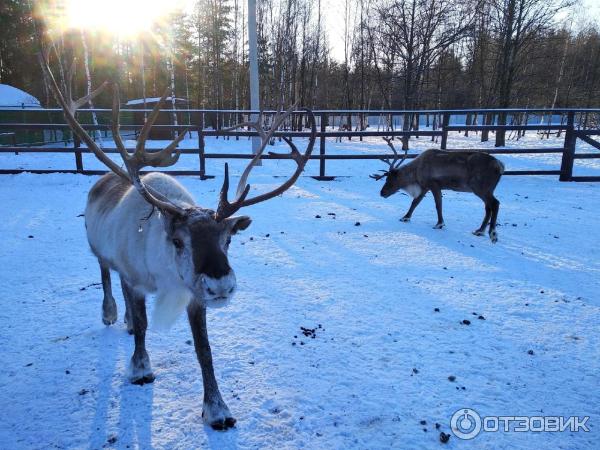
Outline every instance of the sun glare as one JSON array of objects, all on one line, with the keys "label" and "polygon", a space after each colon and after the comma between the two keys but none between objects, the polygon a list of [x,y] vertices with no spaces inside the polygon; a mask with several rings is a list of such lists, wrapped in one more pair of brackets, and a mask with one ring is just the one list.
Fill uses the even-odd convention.
[{"label": "sun glare", "polygon": [[147,30],[151,29],[152,25],[172,11],[183,5],[186,1],[178,0],[172,1],[158,0],[68,0],[65,12],[65,25],[70,28],[77,28],[87,30],[103,31],[130,37]]}]

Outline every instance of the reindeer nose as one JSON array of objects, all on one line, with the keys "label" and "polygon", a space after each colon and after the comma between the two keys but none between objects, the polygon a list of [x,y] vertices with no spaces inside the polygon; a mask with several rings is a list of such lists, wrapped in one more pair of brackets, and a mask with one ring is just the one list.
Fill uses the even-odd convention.
[{"label": "reindeer nose", "polygon": [[202,276],[203,296],[208,300],[226,300],[230,298],[235,291],[236,285],[236,281],[234,272],[231,269],[226,275],[216,278],[205,275]]}]

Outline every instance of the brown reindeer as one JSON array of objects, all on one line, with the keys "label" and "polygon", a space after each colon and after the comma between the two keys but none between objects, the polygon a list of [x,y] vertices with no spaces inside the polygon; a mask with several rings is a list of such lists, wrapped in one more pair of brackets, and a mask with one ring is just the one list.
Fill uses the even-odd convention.
[{"label": "brown reindeer", "polygon": [[[89,192],[85,215],[88,242],[100,265],[104,295],[102,320],[107,326],[117,321],[117,308],[111,289],[110,269],[116,271],[120,276],[126,307],[125,318],[128,330],[134,335],[135,349],[130,363],[129,376],[132,383],[141,384],[153,382],[154,377],[145,344],[145,336],[147,327],[146,296],[156,294],[155,316],[168,315],[167,323],[186,308],[202,373],[204,390],[203,419],[215,429],[227,429],[236,423],[222,397],[214,373],[211,350],[206,327],[206,307],[222,307],[232,298],[236,287],[236,278],[227,256],[231,236],[247,228],[252,220],[247,216],[233,216],[241,208],[265,201],[281,194],[295,183],[309,158],[316,140],[316,127],[313,113],[306,109],[311,125],[311,136],[306,150],[302,155],[289,138],[283,138],[292,150],[290,156],[297,166],[293,174],[282,184],[271,191],[249,198],[248,174],[260,159],[267,144],[277,129],[293,112],[294,107],[276,115],[268,133],[263,129],[260,120],[239,124],[229,130],[242,126],[253,128],[260,136],[262,144],[243,173],[233,202],[228,200],[229,180],[227,163],[216,211],[198,206],[189,192],[171,176],[157,172],[139,175],[143,167],[168,167],[176,163],[181,152],[176,147],[186,133],[181,134],[162,151],[147,151],[145,147],[150,130],[158,115],[167,95],[167,90],[149,116],[141,131],[134,152],[126,148],[119,135],[119,101],[118,87],[113,87],[112,136],[124,162],[124,169],[107,156],[75,118],[76,110],[104,89],[106,83],[90,95],[76,101],[72,100],[70,90],[63,96],[47,64],[44,69],[54,93],[72,130],[112,172],[100,178]],[[72,78],[73,66],[68,78]]]},{"label": "brown reindeer", "polygon": [[415,209],[423,199],[427,192],[431,191],[434,197],[438,219],[434,228],[439,229],[444,228],[444,221],[442,213],[442,191],[447,189],[462,192],[471,192],[478,196],[485,203],[485,215],[480,227],[472,233],[478,236],[483,235],[489,222],[489,237],[493,243],[497,242],[496,222],[500,203],[494,196],[494,191],[504,171],[504,165],[496,158],[486,153],[465,151],[446,151],[434,149],[426,150],[409,163],[400,167],[407,157],[408,149],[401,159],[390,138],[383,138],[394,153],[393,160],[382,160],[390,167],[386,170],[381,170],[382,174],[374,174],[369,177],[378,180],[385,177],[386,181],[380,192],[382,197],[386,198],[402,189],[414,198],[408,211],[401,220],[406,222],[410,220]]}]

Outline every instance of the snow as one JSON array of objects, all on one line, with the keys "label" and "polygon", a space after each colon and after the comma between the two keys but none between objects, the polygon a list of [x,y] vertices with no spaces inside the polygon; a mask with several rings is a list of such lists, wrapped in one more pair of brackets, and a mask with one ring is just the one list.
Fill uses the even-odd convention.
[{"label": "snow", "polygon": [[[383,200],[378,194],[381,184],[366,177],[382,164],[376,161],[328,161],[328,174],[344,175],[329,183],[303,176],[284,196],[245,209],[254,220],[250,228],[233,239],[229,255],[238,280],[238,292],[228,308],[209,311],[209,329],[216,373],[223,396],[238,421],[236,429],[220,433],[202,425],[202,381],[186,318],[182,315],[170,331],[148,330],[147,346],[157,378],[153,385],[130,386],[125,373],[134,344],[122,321],[124,307],[116,275],[113,280],[120,318],[116,326],[106,327],[101,322],[102,294],[98,266],[86,243],[83,216],[86,194],[98,177],[24,174],[0,177],[0,268],[0,323],[0,440],[5,448],[282,448],[596,448],[600,415],[598,318],[600,314],[599,186],[593,183],[559,183],[556,176],[504,176],[495,192],[501,202],[497,244],[471,234],[484,214],[482,202],[470,193],[444,193],[445,230],[435,230],[434,200],[428,195],[407,224],[398,220],[408,208],[411,199],[402,193]],[[439,431],[449,432],[452,413],[468,406],[483,415],[532,415],[589,416],[590,433],[482,433],[473,440],[439,443]],[[208,169],[217,179],[179,178],[202,206],[215,207],[222,179],[223,160],[209,160]],[[74,167],[73,155],[2,155],[0,167]],[[294,165],[289,161],[268,161],[251,176],[256,190],[270,190]],[[498,156],[509,169],[559,167],[561,155]],[[328,143],[328,152],[385,152],[385,143],[373,138],[364,142]],[[250,151],[249,140],[207,139],[207,151]],[[599,175],[599,160],[577,160],[576,173]],[[476,139],[452,134],[449,146],[479,146]],[[556,142],[537,139],[532,132],[521,145],[557,147]],[[177,168],[197,168],[197,156],[185,155]],[[231,161],[234,187],[245,162]],[[85,167],[99,167],[90,155],[85,155]],[[316,174],[319,163],[311,161],[306,174]],[[421,138],[415,146],[427,149],[430,140]],[[197,142],[190,138],[183,145],[193,149]],[[581,144],[579,152],[591,151]]]},{"label": "snow", "polygon": [[9,85],[4,84],[0,84],[0,108],[9,108],[14,107],[23,108],[25,107],[30,108],[32,107],[37,108],[41,107],[39,100],[27,93],[19,89]]}]

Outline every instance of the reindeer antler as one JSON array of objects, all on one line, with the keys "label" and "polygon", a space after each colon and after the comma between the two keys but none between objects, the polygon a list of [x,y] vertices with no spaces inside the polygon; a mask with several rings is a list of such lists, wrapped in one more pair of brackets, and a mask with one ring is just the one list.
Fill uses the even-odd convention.
[{"label": "reindeer antler", "polygon": [[170,201],[162,195],[144,184],[140,178],[140,170],[145,167],[168,167],[174,165],[179,159],[180,151],[177,147],[188,131],[183,131],[166,147],[160,151],[152,152],[146,151],[145,146],[152,126],[156,120],[167,97],[169,89],[167,88],[147,119],[139,135],[134,153],[130,153],[125,146],[120,136],[119,130],[120,126],[119,116],[120,110],[120,100],[119,91],[116,87],[113,92],[112,129],[115,143],[124,161],[131,182],[142,196],[151,204],[160,210],[169,212],[176,215],[185,215],[185,210]]},{"label": "reindeer antler", "polygon": [[390,164],[389,159],[385,159],[381,160],[383,161],[390,166],[390,170],[394,169],[400,166],[404,161],[407,157],[408,153],[408,149],[405,150],[405,153],[399,163],[396,164],[396,163],[400,157],[392,142],[392,138],[389,138],[383,137],[383,139],[388,145],[392,150],[394,154],[394,158],[392,162]]},{"label": "reindeer antler", "polygon": [[118,87],[113,84],[113,95],[112,128],[114,141],[125,163],[127,172],[106,155],[76,119],[75,114],[79,108],[102,92],[108,84],[106,81],[98,88],[88,95],[73,101],[72,92],[72,79],[74,75],[76,64],[75,58],[67,74],[67,100],[62,93],[49,67],[49,55],[46,50],[42,55],[44,62],[41,67],[49,80],[51,89],[63,110],[66,121],[75,134],[81,139],[100,161],[104,163],[111,171],[130,182],[144,198],[147,202],[160,210],[179,215],[185,214],[185,210],[171,202],[164,196],[142,182],[139,172],[143,167],[167,167],[176,163],[181,152],[175,149],[185,135],[185,130],[163,150],[156,152],[148,153],[145,149],[145,144],[151,128],[154,123],[167,96],[167,90],[156,105],[142,129],[134,153],[130,154],[126,148],[119,134],[120,122],[119,123],[120,101]]},{"label": "reindeer antler", "polygon": [[311,125],[311,132],[308,145],[304,154],[300,153],[294,143],[288,137],[282,137],[291,149],[290,157],[296,162],[297,168],[290,178],[274,190],[246,200],[250,187],[247,180],[252,169],[260,159],[266,146],[279,126],[291,115],[297,105],[294,105],[284,113],[277,113],[268,132],[264,130],[259,120],[250,122],[244,122],[224,130],[231,131],[243,126],[254,128],[261,138],[261,146],[242,174],[236,190],[236,199],[231,203],[227,200],[229,185],[229,179],[228,164],[225,164],[225,172],[223,185],[221,190],[219,204],[215,216],[216,221],[220,221],[232,215],[241,208],[262,202],[281,194],[291,187],[299,177],[311,155],[316,139],[316,122],[312,110],[304,108],[308,115]]},{"label": "reindeer antler", "polygon": [[383,139],[388,145],[392,150],[394,154],[391,162],[389,158],[380,159],[389,166],[389,170],[379,170],[384,174],[374,174],[370,175],[370,178],[377,180],[377,181],[388,175],[390,171],[396,169],[404,162],[407,157],[408,153],[408,149],[405,150],[405,154],[403,155],[401,160],[397,164],[397,162],[400,157],[392,142],[392,138],[383,137]]}]

